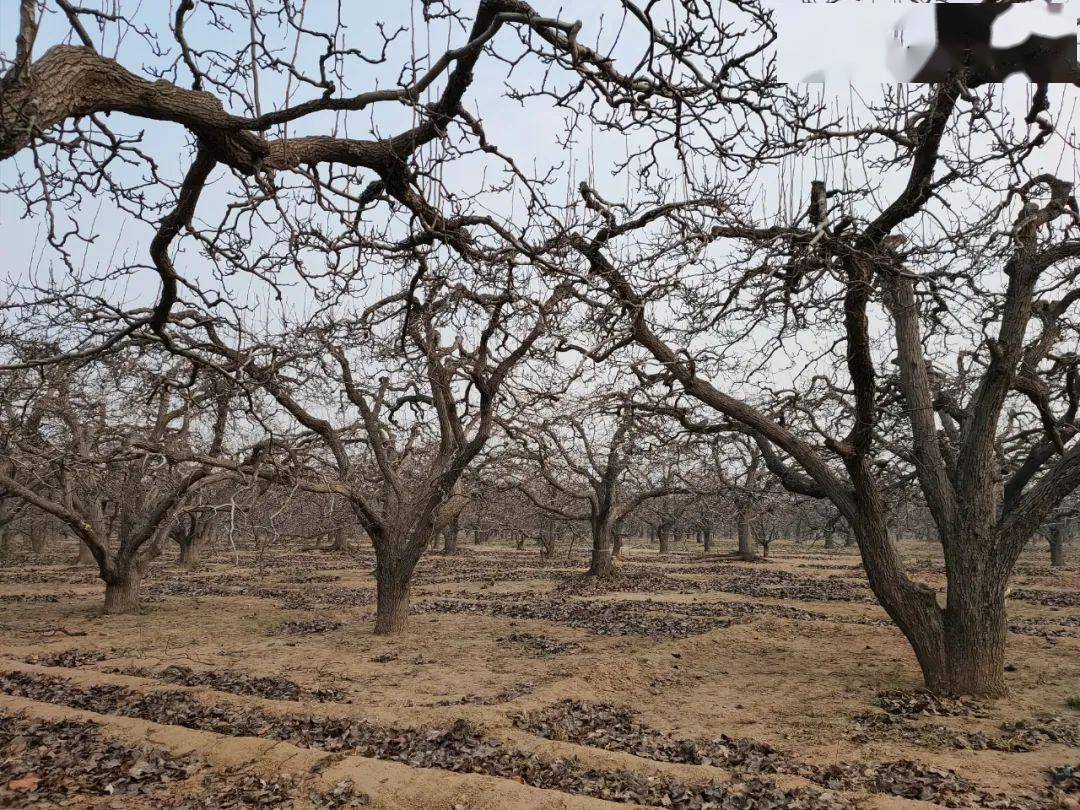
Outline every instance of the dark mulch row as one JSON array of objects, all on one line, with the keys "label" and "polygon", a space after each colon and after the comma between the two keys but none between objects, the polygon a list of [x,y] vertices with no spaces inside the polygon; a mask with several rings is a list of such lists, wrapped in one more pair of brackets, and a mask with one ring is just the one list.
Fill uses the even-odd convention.
[{"label": "dark mulch row", "polygon": [[710,741],[677,738],[638,722],[632,710],[603,703],[565,700],[543,709],[511,715],[515,726],[541,737],[622,752],[657,761],[720,766],[739,773],[796,775],[817,783],[830,790],[860,791],[932,802],[948,806],[976,806],[1002,808],[1027,808],[1045,805],[1045,799],[1030,797],[1012,799],[986,793],[951,770],[934,768],[908,760],[872,764],[857,762],[821,767],[801,762],[767,745],[723,735]]},{"label": "dark mulch row", "polygon": [[988,717],[989,712],[985,704],[980,701],[968,698],[953,698],[943,697],[926,690],[905,691],[899,690],[890,690],[877,693],[877,704],[890,715],[902,717],[935,716]]},{"label": "dark mulch row", "polygon": [[1059,607],[1080,607],[1080,593],[1073,591],[1055,591],[1020,588],[1016,588],[1009,593],[1010,598],[1021,600],[1046,606]]},{"label": "dark mulch row", "polygon": [[875,741],[902,741],[933,748],[953,748],[965,750],[993,750],[1005,752],[1027,752],[1047,744],[1057,744],[1080,747],[1080,722],[1062,717],[1042,716],[1000,725],[998,733],[954,729],[938,725],[926,725],[915,721],[922,717],[949,717],[984,718],[990,716],[985,704],[975,700],[943,698],[922,690],[912,692],[888,691],[879,693],[877,701],[885,713],[866,713],[853,717],[855,729],[851,739],[860,743]]},{"label": "dark mulch row", "polygon": [[224,670],[197,670],[181,665],[171,665],[159,670],[153,670],[136,667],[111,669],[107,671],[119,674],[160,680],[177,685],[193,687],[204,687],[233,694],[253,696],[272,700],[295,701],[309,700],[320,702],[333,702],[342,700],[344,695],[341,691],[332,689],[306,690],[293,681],[283,676],[255,676]]},{"label": "dark mulch row", "polygon": [[268,635],[300,636],[320,634],[334,631],[344,626],[340,621],[324,619],[314,619],[312,620],[295,620],[285,621],[268,631]]},{"label": "dark mulch row", "polygon": [[253,774],[218,774],[207,768],[204,762],[192,756],[179,756],[158,747],[126,744],[101,733],[98,724],[74,720],[52,721],[0,712],[0,806],[13,808],[36,807],[44,803],[67,807],[79,800],[137,798],[149,806],[180,808],[230,808],[238,807],[291,808],[304,799],[316,808],[356,807],[368,803],[366,795],[356,792],[349,782],[342,782],[323,792],[312,788],[310,778],[290,777],[263,778]]},{"label": "dark mulch row", "polygon": [[540,634],[524,632],[514,632],[502,637],[498,638],[497,641],[514,645],[523,649],[533,655],[540,657],[545,657],[575,652],[579,649],[578,645],[572,642],[560,642]]},{"label": "dark mulch row", "polygon": [[494,595],[491,599],[462,600],[450,599],[428,599],[418,604],[414,610],[419,613],[479,614],[517,619],[543,620],[607,636],[633,635],[658,638],[682,638],[728,627],[732,624],[732,619],[713,617],[703,618],[674,614],[670,612],[659,613],[635,602],[600,602],[569,599],[549,599],[527,594]]},{"label": "dark mulch row", "polygon": [[27,663],[43,666],[67,668],[77,668],[91,664],[98,663],[106,659],[109,655],[103,650],[86,650],[75,648],[70,648],[29,656],[24,659]]},{"label": "dark mulch row", "polygon": [[718,765],[732,770],[757,774],[793,773],[797,771],[786,756],[770,746],[725,736],[709,741],[678,739],[638,722],[632,710],[608,704],[567,699],[541,709],[512,715],[514,726],[546,739],[564,741],[627,753],[657,761],[702,765]]}]

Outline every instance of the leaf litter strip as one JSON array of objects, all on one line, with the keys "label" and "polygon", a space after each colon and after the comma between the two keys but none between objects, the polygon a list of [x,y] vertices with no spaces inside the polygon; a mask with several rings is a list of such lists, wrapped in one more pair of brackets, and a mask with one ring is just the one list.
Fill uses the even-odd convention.
[{"label": "leaf litter strip", "polygon": [[85,689],[64,678],[25,672],[0,673],[0,691],[7,694],[104,714],[123,716],[233,736],[251,736],[291,743],[298,746],[399,762],[411,766],[510,778],[535,787],[615,801],[670,807],[682,810],[785,808],[821,810],[852,807],[850,801],[813,787],[784,789],[756,777],[719,784],[689,785],[679,781],[650,777],[624,770],[601,771],[590,768],[575,758],[547,760],[487,738],[462,719],[445,729],[390,728],[350,717],[328,718],[271,714],[258,709],[205,705],[189,692],[163,691],[142,694],[122,686],[102,683]]}]

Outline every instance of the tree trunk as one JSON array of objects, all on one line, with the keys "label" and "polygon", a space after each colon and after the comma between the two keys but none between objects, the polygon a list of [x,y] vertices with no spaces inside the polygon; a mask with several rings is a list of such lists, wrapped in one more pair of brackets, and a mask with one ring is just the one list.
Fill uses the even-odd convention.
[{"label": "tree trunk", "polygon": [[1065,567],[1065,543],[1066,533],[1063,526],[1060,523],[1050,524],[1049,531],[1050,565],[1053,567]]},{"label": "tree trunk", "polygon": [[751,561],[757,559],[756,546],[752,534],[750,520],[750,511],[746,509],[739,512],[737,525],[738,531],[738,546],[737,557],[742,560]]},{"label": "tree trunk", "polygon": [[473,528],[473,539],[474,545],[481,545],[482,540],[481,539],[481,531],[477,528]]},{"label": "tree trunk", "polygon": [[617,570],[612,560],[613,550],[612,532],[610,526],[594,525],[592,551],[588,576],[603,578],[609,578],[617,575]]},{"label": "tree trunk", "polygon": [[10,534],[5,528],[0,528],[0,560],[7,560],[11,555]]},{"label": "tree trunk", "polygon": [[623,541],[623,533],[617,530],[613,535],[612,545],[613,549],[612,555],[613,559],[620,559]]},{"label": "tree trunk", "polygon": [[105,613],[110,614],[127,614],[139,612],[139,591],[141,580],[141,572],[136,564],[131,564],[126,566],[119,567],[112,580],[106,583],[105,600]]},{"label": "tree trunk", "polygon": [[197,568],[201,561],[201,550],[194,537],[188,537],[179,541],[180,551],[179,564],[187,570],[193,570]]},{"label": "tree trunk", "polygon": [[333,533],[333,541],[330,547],[330,551],[341,552],[347,552],[349,549],[347,533],[343,527],[337,527]]},{"label": "tree trunk", "polygon": [[706,554],[712,551],[712,526],[706,526],[703,530],[703,550]]},{"label": "tree trunk", "polygon": [[667,524],[661,524],[658,528],[657,533],[659,541],[659,554],[669,554],[671,551],[671,527]]},{"label": "tree trunk", "polygon": [[410,597],[411,569],[406,573],[403,562],[399,561],[392,571],[387,568],[377,563],[376,584],[377,595],[376,616],[374,632],[377,635],[395,635],[407,629]]},{"label": "tree trunk", "polygon": [[75,565],[86,566],[97,564],[89,546],[81,540],[78,540],[78,554]]},{"label": "tree trunk", "polygon": [[32,553],[39,556],[45,552],[45,536],[41,526],[36,525],[32,525],[29,531],[29,540]]},{"label": "tree trunk", "polygon": [[999,571],[986,572],[986,561],[973,556],[978,552],[971,552],[972,559],[948,561],[949,579],[947,607],[939,613],[941,619],[939,632],[929,623],[913,632],[901,625],[916,652],[927,688],[939,694],[999,697],[1007,693],[1004,672],[1007,626],[1005,595],[1007,577]]},{"label": "tree trunk", "polygon": [[459,525],[456,520],[443,530],[443,539],[444,543],[442,551],[443,555],[453,555],[458,553]]},{"label": "tree trunk", "polygon": [[824,547],[827,551],[835,548],[835,535],[831,532],[826,532],[824,539]]}]

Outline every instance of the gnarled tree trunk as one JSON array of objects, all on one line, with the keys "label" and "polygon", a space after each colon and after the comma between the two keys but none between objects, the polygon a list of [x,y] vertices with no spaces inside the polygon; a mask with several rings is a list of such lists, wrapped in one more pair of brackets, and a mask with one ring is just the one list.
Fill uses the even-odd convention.
[{"label": "gnarled tree trunk", "polygon": [[179,563],[184,569],[192,570],[198,567],[201,562],[201,549],[198,543],[194,537],[186,536],[179,541],[180,551]]},{"label": "gnarled tree trunk", "polygon": [[139,591],[141,583],[142,573],[140,566],[133,562],[128,564],[118,565],[106,581],[105,600],[105,613],[110,614],[124,614],[135,613],[139,611]]},{"label": "gnarled tree trunk", "polygon": [[703,535],[703,551],[707,553],[711,552],[713,547],[712,542],[712,525],[706,525],[703,529],[702,533]]},{"label": "gnarled tree trunk", "polygon": [[337,526],[332,535],[333,539],[329,550],[337,552],[345,552],[349,551],[348,536],[343,526]]},{"label": "gnarled tree trunk", "polygon": [[738,541],[737,558],[749,561],[757,559],[756,545],[751,528],[751,514],[749,508],[745,508],[739,511],[737,521]]},{"label": "gnarled tree trunk", "polygon": [[42,555],[45,551],[45,534],[42,526],[35,524],[30,525],[29,534],[29,541],[32,553],[36,555]]},{"label": "gnarled tree trunk", "polygon": [[657,527],[657,534],[659,542],[659,554],[667,554],[671,553],[671,543],[672,537],[670,524],[662,523]]},{"label": "gnarled tree trunk", "polygon": [[1052,523],[1048,528],[1048,538],[1050,554],[1050,565],[1053,567],[1065,567],[1065,552],[1066,538],[1067,534],[1064,527],[1061,523]]},{"label": "gnarled tree trunk", "polygon": [[459,542],[459,522],[455,520],[443,530],[443,543],[442,554],[447,555],[453,555],[458,553],[459,549],[458,540]]},{"label": "gnarled tree trunk", "polygon": [[618,573],[613,561],[613,530],[609,522],[595,518],[592,522],[592,550],[588,575],[600,578],[610,578]]},{"label": "gnarled tree trunk", "polygon": [[413,565],[409,565],[405,560],[396,560],[391,562],[377,561],[376,568],[376,616],[374,632],[377,635],[394,635],[407,630]]}]

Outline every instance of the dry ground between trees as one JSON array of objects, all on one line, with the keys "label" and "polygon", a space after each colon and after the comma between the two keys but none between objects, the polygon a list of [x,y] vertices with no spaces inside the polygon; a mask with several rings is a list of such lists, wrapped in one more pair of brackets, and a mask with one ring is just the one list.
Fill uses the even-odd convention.
[{"label": "dry ground between trees", "polygon": [[[220,557],[195,574],[160,563],[144,582],[145,608],[138,616],[101,616],[101,587],[91,572],[40,557],[0,570],[0,722],[0,806],[28,806],[61,790],[72,807],[155,807],[166,797],[179,806],[369,806],[391,808],[594,808],[666,803],[676,807],[904,806],[1075,807],[1076,776],[1064,769],[1080,764],[1080,713],[1067,702],[1080,696],[1080,570],[1045,568],[1040,547],[1024,555],[1010,600],[1009,697],[986,705],[925,703],[917,693],[918,671],[907,644],[868,597],[854,553],[782,548],[769,562],[737,563],[721,557],[629,550],[619,580],[599,587],[579,579],[583,558],[561,555],[543,564],[534,553],[471,547],[456,557],[427,557],[419,569],[409,632],[397,638],[372,635],[373,594],[370,556],[296,552]],[[50,721],[67,718],[97,723],[96,734],[129,747],[189,758],[188,771],[159,785],[136,769],[135,786],[118,782],[112,795],[85,781],[49,772],[50,752],[27,752],[25,740],[60,739]],[[942,580],[928,546],[908,558],[926,581]],[[275,793],[263,783],[290,776],[301,788]]]}]

